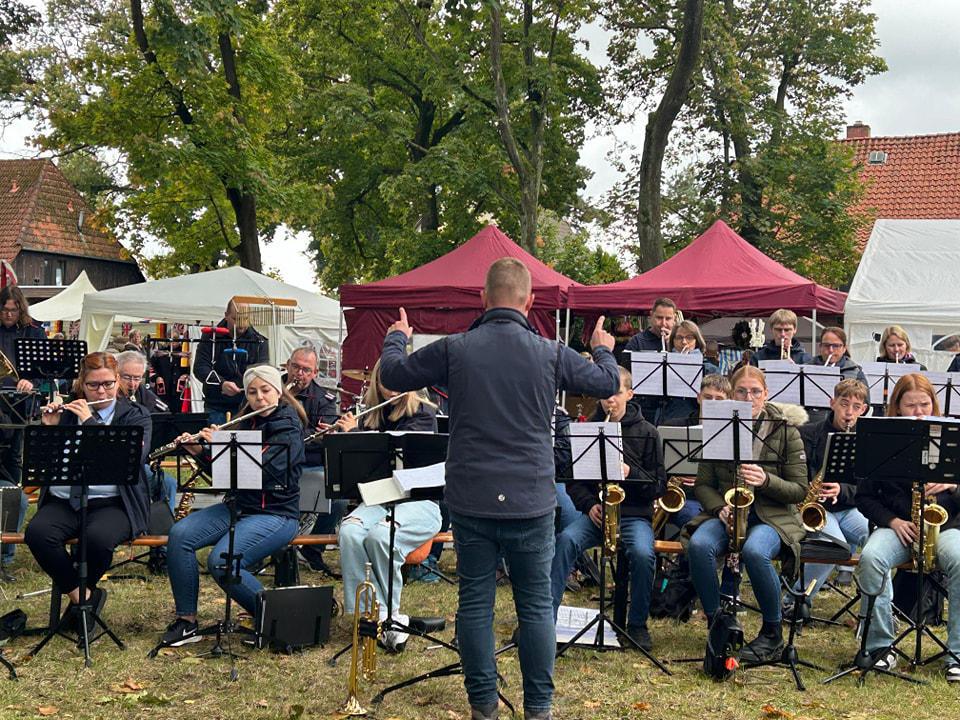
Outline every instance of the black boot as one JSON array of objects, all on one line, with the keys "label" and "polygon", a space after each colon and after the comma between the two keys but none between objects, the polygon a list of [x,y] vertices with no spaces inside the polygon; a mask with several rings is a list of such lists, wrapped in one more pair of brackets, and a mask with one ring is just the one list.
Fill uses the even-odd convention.
[{"label": "black boot", "polygon": [[752,663],[770,662],[779,660],[784,650],[784,644],[782,632],[782,623],[764,621],[759,635],[754,640],[743,647],[740,657],[741,662]]}]

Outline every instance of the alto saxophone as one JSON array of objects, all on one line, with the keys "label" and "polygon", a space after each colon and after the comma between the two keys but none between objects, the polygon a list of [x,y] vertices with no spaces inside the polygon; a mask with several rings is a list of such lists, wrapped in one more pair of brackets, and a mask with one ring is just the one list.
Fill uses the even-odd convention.
[{"label": "alto saxophone", "polygon": [[670,478],[664,495],[656,500],[656,509],[653,516],[652,527],[654,534],[658,534],[665,524],[669,516],[680,511],[684,507],[686,500],[686,495],[681,482],[675,478]]},{"label": "alto saxophone", "polygon": [[936,568],[936,546],[941,526],[948,520],[948,512],[932,498],[929,502],[925,502],[923,490],[915,488],[912,490],[911,518],[918,531],[923,523],[923,546],[920,548],[919,537],[913,544],[912,549],[914,570],[919,571],[920,565],[920,554],[923,554],[923,567],[926,572]]},{"label": "alto saxophone", "polygon": [[625,498],[625,490],[618,484],[611,484],[607,488],[605,501],[601,491],[601,499],[604,503],[604,528],[603,547],[605,555],[610,556],[615,555],[621,537],[620,526],[620,505]]},{"label": "alto saxophone", "polygon": [[809,485],[807,494],[803,501],[797,505],[803,527],[807,532],[817,532],[825,526],[826,520],[826,509],[819,501],[825,473],[827,459],[825,457],[823,465]]},{"label": "alto saxophone", "polygon": [[376,597],[376,590],[371,579],[372,565],[366,562],[365,569],[365,580],[357,586],[356,592],[350,674],[348,680],[348,697],[338,712],[343,715],[352,716],[366,715],[367,711],[359,702],[358,696],[359,676],[368,681],[372,680],[376,671],[376,643],[379,632],[379,604]]},{"label": "alto saxophone", "polygon": [[732,509],[727,519],[730,553],[739,553],[742,549],[746,539],[749,510],[754,501],[754,493],[746,487],[738,486],[728,489],[724,495],[724,502]]}]

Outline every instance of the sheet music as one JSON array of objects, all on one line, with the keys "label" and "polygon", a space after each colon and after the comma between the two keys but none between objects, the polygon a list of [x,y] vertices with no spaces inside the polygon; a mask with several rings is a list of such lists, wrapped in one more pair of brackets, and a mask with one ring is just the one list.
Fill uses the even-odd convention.
[{"label": "sheet music", "polygon": [[611,422],[586,422],[570,424],[570,438],[573,463],[573,476],[575,480],[600,481],[602,477],[601,472],[601,442],[598,438],[601,427],[604,433],[603,444],[606,463],[607,481],[612,482],[620,482],[624,480],[622,467],[623,457],[623,449],[620,423]]},{"label": "sheet music", "polygon": [[789,360],[760,360],[759,365],[760,369],[764,371],[769,400],[783,403],[800,404],[800,389],[799,366]]},{"label": "sheet music", "polygon": [[828,408],[833,398],[836,385],[842,380],[840,368],[836,366],[802,365],[803,381],[804,407],[815,407]]},{"label": "sheet music", "polygon": [[[960,417],[960,372],[942,372],[928,371],[923,373],[934,387],[939,405],[944,414],[950,417]],[[950,386],[949,409],[948,411],[947,395],[948,381]]]},{"label": "sheet music", "polygon": [[668,353],[667,358],[668,363],[667,376],[667,397],[684,398],[696,398],[699,392],[703,371],[703,355],[699,350],[688,353]]},{"label": "sheet music", "polygon": [[657,428],[661,438],[663,450],[665,471],[669,475],[696,475],[700,456],[700,449],[702,442],[702,425],[694,426],[661,426]]},{"label": "sheet music", "polygon": [[764,360],[759,362],[759,366],[765,373],[769,394],[769,400],[785,403],[800,404],[806,407],[829,407],[835,386],[842,380],[839,368],[835,366],[798,365],[788,360]]},{"label": "sheet music", "polygon": [[864,362],[861,367],[867,379],[870,390],[870,403],[876,405],[884,405],[884,379],[885,373],[889,378],[887,388],[888,395],[892,391],[898,379],[905,374],[918,373],[920,368],[915,364],[878,362]]},{"label": "sheet music", "polygon": [[[560,605],[557,612],[556,629],[556,639],[558,644],[564,644],[568,642],[600,613],[598,609]],[[615,631],[608,622],[603,622],[603,646],[620,647]],[[577,640],[576,645],[592,645],[596,637],[596,628],[592,628]]]},{"label": "sheet music", "polygon": [[702,433],[703,441],[701,455],[703,460],[734,460],[734,424],[732,420],[735,410],[739,415],[739,457],[742,462],[749,462],[753,460],[752,443],[752,406],[751,402],[728,400],[703,400],[702,407],[703,429]]},{"label": "sheet music", "polygon": [[236,436],[237,441],[243,444],[238,447],[237,458],[237,488],[241,490],[262,490],[262,469],[259,463],[262,453],[262,432],[258,430],[224,430],[214,432],[212,436],[212,452],[215,457],[212,468],[212,488],[228,490],[231,488],[230,453],[225,444],[230,442],[232,436]]},{"label": "sheet music", "polygon": [[397,484],[408,496],[412,490],[445,486],[445,462],[434,464],[417,468],[398,469],[394,471],[393,478]]},{"label": "sheet music", "polygon": [[631,372],[633,380],[633,388],[636,394],[641,395],[663,397],[664,390],[663,375],[663,361],[665,354],[658,351],[631,351]]}]

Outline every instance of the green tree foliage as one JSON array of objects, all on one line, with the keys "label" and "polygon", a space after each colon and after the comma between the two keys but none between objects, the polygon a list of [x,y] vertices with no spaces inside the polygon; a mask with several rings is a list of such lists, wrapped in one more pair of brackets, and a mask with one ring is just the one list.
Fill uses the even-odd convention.
[{"label": "green tree foliage", "polygon": [[584,230],[576,231],[554,214],[548,211],[540,215],[539,233],[537,241],[539,259],[558,272],[582,284],[603,284],[626,279],[627,275],[616,256],[608,252],[603,247],[592,247],[588,233]]},{"label": "green tree foliage", "polygon": [[[834,286],[848,279],[856,265],[854,234],[864,219],[848,211],[863,193],[847,153],[830,141],[843,123],[841,102],[867,77],[886,69],[876,52],[875,18],[869,11],[869,0],[726,0],[706,5],[703,56],[673,148],[674,157],[687,158],[666,181],[664,239],[666,255],[678,249],[720,216],[728,221],[745,239],[797,271]],[[663,67],[671,62],[677,2],[641,3],[650,11],[647,24],[619,31],[613,47],[614,76],[621,92],[656,92],[664,83]],[[630,184],[638,182],[635,172],[609,197],[612,215],[624,217]],[[635,51],[641,32],[654,40],[654,49],[646,54]]]},{"label": "green tree foliage", "polygon": [[0,97],[7,97],[13,88],[18,87],[23,81],[23,69],[19,61],[18,53],[13,51],[13,44],[15,39],[32,31],[40,22],[40,17],[36,10],[15,0],[0,0]]}]

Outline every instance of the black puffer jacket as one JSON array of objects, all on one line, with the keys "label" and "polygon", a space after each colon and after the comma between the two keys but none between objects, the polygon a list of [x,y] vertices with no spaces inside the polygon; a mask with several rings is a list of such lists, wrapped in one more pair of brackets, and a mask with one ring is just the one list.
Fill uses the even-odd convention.
[{"label": "black puffer jacket", "polygon": [[[816,422],[811,422],[801,426],[799,430],[805,449],[808,471],[808,480],[812,481],[823,465],[827,441],[829,434],[838,432],[833,424],[833,411],[829,411],[824,418]],[[840,483],[840,491],[835,503],[830,503],[825,506],[831,513],[855,507],[855,499],[858,486],[854,483]]]},{"label": "black puffer jacket", "polygon": [[[233,340],[230,336],[213,334],[203,338],[198,345],[193,374],[202,383],[206,408],[224,411],[236,411],[244,400],[242,392],[234,396],[223,395],[222,382],[231,381],[242,387],[243,374],[248,367],[268,362],[269,356],[268,340],[251,326],[236,338],[237,349],[247,352],[233,353]],[[222,320],[216,327],[227,328],[226,321]]]}]

